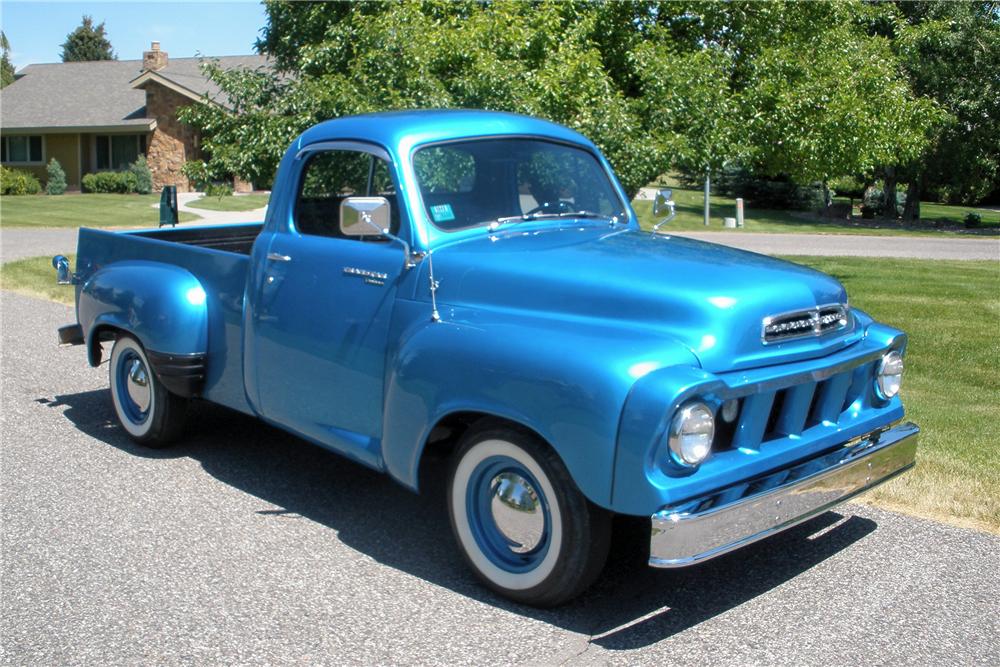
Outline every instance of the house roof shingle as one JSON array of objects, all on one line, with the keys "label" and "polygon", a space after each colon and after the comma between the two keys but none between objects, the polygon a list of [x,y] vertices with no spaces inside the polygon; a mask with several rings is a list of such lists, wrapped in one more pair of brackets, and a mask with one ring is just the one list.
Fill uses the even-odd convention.
[{"label": "house roof shingle", "polygon": [[[0,128],[11,130],[82,130],[98,128],[148,128],[152,121],[145,117],[145,92],[133,86],[132,82],[144,73],[142,60],[122,60],[29,65],[18,72],[16,81],[0,91]],[[200,64],[206,60],[218,61],[223,69],[268,67],[268,60],[265,56],[248,55],[213,58],[171,58],[166,66],[155,74],[198,96],[206,94],[225,105],[227,101],[221,96],[218,85],[201,75]]]}]

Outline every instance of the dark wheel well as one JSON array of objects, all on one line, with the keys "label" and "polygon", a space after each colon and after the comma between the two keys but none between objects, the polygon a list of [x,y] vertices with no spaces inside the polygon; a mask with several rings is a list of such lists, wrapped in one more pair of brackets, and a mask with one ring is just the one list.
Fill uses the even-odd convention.
[{"label": "dark wheel well", "polygon": [[103,353],[101,343],[113,341],[122,333],[128,333],[121,329],[110,325],[100,325],[94,329],[88,343],[88,361],[93,368],[101,365]]},{"label": "dark wheel well", "polygon": [[450,456],[467,431],[474,427],[481,428],[492,426],[513,428],[529,432],[542,442],[548,445],[547,441],[539,434],[521,423],[484,412],[466,411],[452,413],[439,420],[431,430],[421,455],[418,472],[418,487],[420,492],[443,493],[447,476]]}]

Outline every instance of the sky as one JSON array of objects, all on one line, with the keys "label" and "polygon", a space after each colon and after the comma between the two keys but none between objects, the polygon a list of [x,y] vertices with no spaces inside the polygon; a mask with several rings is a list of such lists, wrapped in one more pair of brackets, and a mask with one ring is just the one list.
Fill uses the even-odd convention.
[{"label": "sky", "polygon": [[10,57],[17,70],[29,64],[61,62],[61,47],[69,33],[79,26],[83,15],[92,16],[96,24],[104,22],[107,35],[119,60],[141,59],[143,51],[148,50],[152,41],[161,41],[161,48],[172,57],[217,56],[251,54],[260,29],[266,24],[265,12],[259,1],[233,0],[225,2],[41,2],[0,0],[0,25],[10,44]]}]

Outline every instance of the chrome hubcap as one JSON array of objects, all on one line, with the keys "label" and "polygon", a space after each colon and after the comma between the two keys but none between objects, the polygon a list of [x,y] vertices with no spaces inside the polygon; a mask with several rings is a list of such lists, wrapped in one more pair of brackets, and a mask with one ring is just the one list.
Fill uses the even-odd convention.
[{"label": "chrome hubcap", "polygon": [[133,359],[130,363],[127,373],[127,378],[126,387],[129,397],[136,406],[140,412],[145,412],[149,408],[151,395],[149,384],[149,380],[146,368],[139,359]]},{"label": "chrome hubcap", "polygon": [[529,552],[536,548],[542,540],[545,527],[545,517],[537,492],[526,479],[513,472],[506,472],[496,475],[491,482],[491,511],[494,522],[501,535],[506,539],[512,552],[520,554]]}]

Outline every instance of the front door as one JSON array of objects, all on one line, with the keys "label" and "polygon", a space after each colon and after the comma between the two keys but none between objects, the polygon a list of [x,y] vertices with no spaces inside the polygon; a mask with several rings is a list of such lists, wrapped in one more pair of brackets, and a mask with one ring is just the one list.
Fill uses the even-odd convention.
[{"label": "front door", "polygon": [[345,197],[355,195],[380,195],[388,198],[393,209],[392,224],[398,229],[399,214],[387,162],[374,154],[351,150],[326,150],[305,158],[293,216],[293,229],[277,231],[270,240],[263,269],[258,274],[257,297],[252,319],[257,407],[264,417],[312,440],[372,465],[378,465],[382,418],[384,365],[386,341],[397,283],[404,266],[404,248],[375,234],[369,237],[347,237],[340,234],[339,205]]}]

